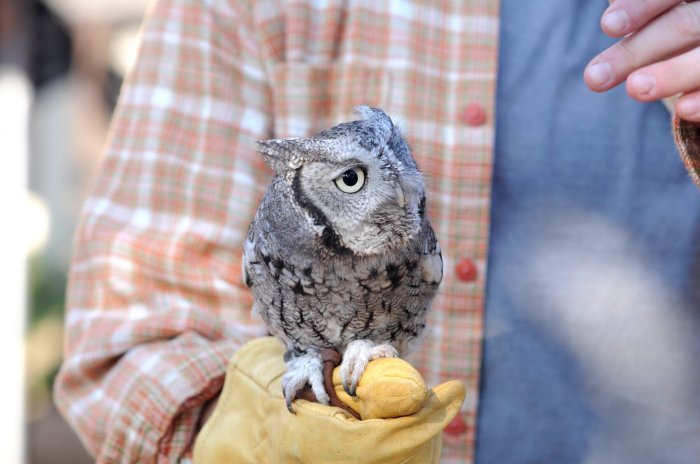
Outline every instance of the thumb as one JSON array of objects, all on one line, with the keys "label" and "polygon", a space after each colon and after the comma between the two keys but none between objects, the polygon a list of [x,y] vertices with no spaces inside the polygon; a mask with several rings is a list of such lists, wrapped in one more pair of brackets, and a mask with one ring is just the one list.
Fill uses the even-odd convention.
[{"label": "thumb", "polygon": [[416,415],[417,416],[435,422],[439,429],[441,430],[449,424],[459,411],[464,401],[466,393],[466,386],[462,381],[456,380],[450,380],[435,387],[429,391],[428,398],[424,406]]}]

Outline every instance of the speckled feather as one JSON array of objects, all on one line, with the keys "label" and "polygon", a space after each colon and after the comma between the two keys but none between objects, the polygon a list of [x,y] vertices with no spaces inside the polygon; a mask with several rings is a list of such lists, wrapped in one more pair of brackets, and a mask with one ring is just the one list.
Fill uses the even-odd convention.
[{"label": "speckled feather", "polygon": [[[250,227],[244,251],[243,268],[244,280],[254,294],[254,311],[260,315],[271,332],[287,346],[288,373],[283,384],[290,409],[290,397],[307,382],[314,386],[317,354],[322,348],[332,347],[344,353],[352,342],[356,342],[353,359],[344,359],[347,375],[353,374],[353,380],[344,379],[352,392],[367,360],[386,355],[386,349],[370,350],[374,346],[391,346],[401,354],[419,337],[425,328],[426,314],[442,278],[442,257],[435,235],[425,215],[425,195],[423,181],[404,139],[389,117],[379,109],[357,107],[363,119],[338,125],[307,139],[277,139],[259,143],[260,152],[276,173]],[[345,171],[359,169],[365,173],[364,185],[355,193],[344,193],[335,182]],[[306,356],[314,361],[303,372],[290,360]]]}]

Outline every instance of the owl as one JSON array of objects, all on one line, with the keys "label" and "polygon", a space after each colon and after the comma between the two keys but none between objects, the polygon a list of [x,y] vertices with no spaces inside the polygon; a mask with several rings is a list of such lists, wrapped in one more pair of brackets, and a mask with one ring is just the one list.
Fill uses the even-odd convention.
[{"label": "owl", "polygon": [[414,343],[425,329],[427,311],[442,279],[442,256],[435,234],[426,216],[426,198],[423,180],[406,142],[389,116],[379,109],[362,106],[354,109],[362,118],[327,129],[310,138],[274,139],[258,143],[259,151],[275,174],[250,226],[243,251],[243,279],[254,295],[253,311],[261,316],[271,334],[280,339],[286,347],[285,359],[287,370],[282,380],[283,393],[289,410],[293,412],[292,401],[299,390],[309,385],[319,402],[328,405],[329,398],[323,386],[321,350],[330,346],[343,354],[340,372],[344,389],[352,396],[368,362],[376,358],[400,356]]}]

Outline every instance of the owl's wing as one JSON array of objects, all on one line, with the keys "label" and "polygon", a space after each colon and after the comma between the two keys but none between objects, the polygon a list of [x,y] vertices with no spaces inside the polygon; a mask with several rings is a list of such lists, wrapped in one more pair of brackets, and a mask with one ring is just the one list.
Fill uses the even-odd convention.
[{"label": "owl's wing", "polygon": [[244,245],[242,258],[241,269],[243,281],[248,288],[252,287],[253,283],[251,270],[249,267],[251,261],[254,261],[254,257],[255,253],[254,248],[254,240],[252,232],[252,226]]},{"label": "owl's wing", "polygon": [[423,250],[420,262],[423,280],[427,283],[432,284],[440,284],[443,274],[443,261],[439,244],[432,228],[428,222],[424,223],[425,237],[423,243]]},{"label": "owl's wing", "polygon": [[242,260],[241,267],[243,281],[247,287],[251,287],[252,281],[251,282],[250,274],[247,268],[246,264],[248,260],[244,252]]}]

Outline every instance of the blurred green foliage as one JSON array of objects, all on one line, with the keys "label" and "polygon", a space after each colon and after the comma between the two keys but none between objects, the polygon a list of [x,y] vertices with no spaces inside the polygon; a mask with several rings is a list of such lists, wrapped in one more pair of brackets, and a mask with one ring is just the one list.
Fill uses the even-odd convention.
[{"label": "blurred green foliage", "polygon": [[[67,275],[65,271],[61,271],[47,264],[47,260],[40,252],[28,259],[28,309],[26,331],[28,338],[26,343],[40,343],[53,345],[55,341],[46,340],[42,341],[29,336],[38,327],[40,322],[51,318],[63,320],[66,296]],[[60,367],[60,362],[55,362],[41,370],[40,377],[35,379],[33,384],[26,386],[41,395],[50,395],[54,381]],[[61,346],[54,347],[61,352]],[[32,358],[26,360],[32,363]]]},{"label": "blurred green foliage", "polygon": [[37,254],[29,258],[28,267],[28,318],[27,329],[30,330],[36,322],[48,316],[63,315],[65,305],[67,278],[66,272],[55,269],[48,265],[45,258],[41,253]]}]

